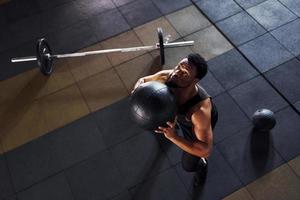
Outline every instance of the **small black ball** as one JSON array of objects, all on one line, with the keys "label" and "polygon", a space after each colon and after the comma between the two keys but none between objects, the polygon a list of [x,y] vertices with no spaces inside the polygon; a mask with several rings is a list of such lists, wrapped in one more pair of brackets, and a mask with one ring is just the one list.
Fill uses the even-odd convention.
[{"label": "small black ball", "polygon": [[131,116],[133,120],[142,128],[146,130],[155,130],[159,126],[166,126],[166,121],[174,121],[176,115],[177,109],[176,99],[169,88],[165,84],[158,82],[154,81],[150,81],[142,84],[137,88],[133,92],[130,99],[130,106]]},{"label": "small black ball", "polygon": [[259,131],[270,131],[276,125],[276,121],[274,113],[270,110],[266,109],[259,109],[253,114],[252,118],[252,122],[255,129]]}]

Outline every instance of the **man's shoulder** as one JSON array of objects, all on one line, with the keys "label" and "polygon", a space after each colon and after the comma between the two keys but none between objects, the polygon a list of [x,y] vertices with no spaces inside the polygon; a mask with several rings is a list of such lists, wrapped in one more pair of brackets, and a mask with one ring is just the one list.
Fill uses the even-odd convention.
[{"label": "man's shoulder", "polygon": [[201,113],[205,113],[209,111],[210,113],[211,109],[211,98],[206,98],[195,105],[193,110],[193,114]]}]

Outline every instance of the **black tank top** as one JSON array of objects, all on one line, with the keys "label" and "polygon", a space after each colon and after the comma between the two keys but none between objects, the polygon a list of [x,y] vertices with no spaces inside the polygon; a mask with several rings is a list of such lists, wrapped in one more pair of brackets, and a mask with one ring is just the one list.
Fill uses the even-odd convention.
[{"label": "black tank top", "polygon": [[198,93],[190,99],[185,103],[181,105],[178,106],[178,109],[177,120],[180,124],[188,127],[192,127],[192,123],[191,120],[187,119],[187,114],[190,109],[200,102],[208,98],[212,98],[211,97],[199,84],[196,84],[197,90],[198,88]]}]

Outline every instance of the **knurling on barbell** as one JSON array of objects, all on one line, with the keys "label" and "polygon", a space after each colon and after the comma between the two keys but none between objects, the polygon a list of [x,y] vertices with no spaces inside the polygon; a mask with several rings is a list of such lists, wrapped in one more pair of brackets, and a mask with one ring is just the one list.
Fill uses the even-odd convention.
[{"label": "knurling on barbell", "polygon": [[160,59],[161,65],[165,65],[165,57],[164,48],[170,48],[188,46],[192,46],[194,43],[194,41],[175,42],[171,43],[164,43],[163,31],[161,27],[157,28],[158,42],[156,45],[150,46],[131,47],[127,48],[119,48],[113,49],[99,50],[83,52],[76,53],[62,54],[53,55],[49,44],[44,37],[38,40],[36,46],[36,57],[32,56],[25,57],[19,58],[12,58],[10,62],[17,62],[36,61],[41,72],[45,75],[50,75],[53,71],[53,64],[54,59],[66,58],[73,57],[79,57],[91,55],[103,54],[115,52],[122,52],[120,53],[135,51],[149,50],[160,49]]}]

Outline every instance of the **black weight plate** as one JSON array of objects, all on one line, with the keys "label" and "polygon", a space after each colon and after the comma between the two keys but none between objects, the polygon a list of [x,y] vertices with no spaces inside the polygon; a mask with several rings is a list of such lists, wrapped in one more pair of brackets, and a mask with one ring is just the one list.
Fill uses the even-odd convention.
[{"label": "black weight plate", "polygon": [[41,71],[44,75],[49,75],[52,73],[53,69],[53,59],[51,58],[52,52],[48,43],[45,38],[42,38],[38,40],[36,48],[37,59],[38,65]]},{"label": "black weight plate", "polygon": [[157,30],[159,43],[160,51],[160,59],[161,65],[164,65],[165,63],[165,59],[164,48],[164,44],[163,33],[162,28],[158,27]]}]

